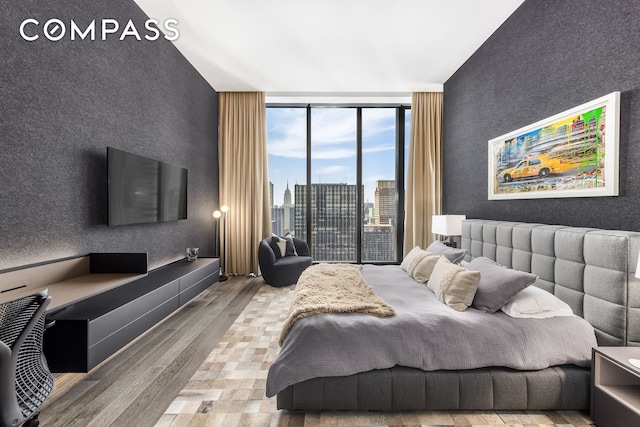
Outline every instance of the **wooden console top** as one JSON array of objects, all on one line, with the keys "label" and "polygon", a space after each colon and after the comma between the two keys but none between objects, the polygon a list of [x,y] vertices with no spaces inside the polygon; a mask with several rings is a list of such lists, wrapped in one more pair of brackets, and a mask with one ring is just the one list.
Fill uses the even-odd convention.
[{"label": "wooden console top", "polygon": [[6,302],[21,298],[47,289],[52,300],[48,307],[47,312],[54,311],[82,300],[135,280],[146,275],[139,273],[90,273],[90,256],[71,259],[0,273],[0,303]]}]

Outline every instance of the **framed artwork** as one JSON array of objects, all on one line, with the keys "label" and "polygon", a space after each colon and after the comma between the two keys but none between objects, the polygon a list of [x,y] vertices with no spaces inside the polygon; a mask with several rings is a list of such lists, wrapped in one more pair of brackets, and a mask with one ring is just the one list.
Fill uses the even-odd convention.
[{"label": "framed artwork", "polygon": [[614,92],[607,95],[488,141],[488,200],[575,197],[618,196],[619,111],[620,93]]}]

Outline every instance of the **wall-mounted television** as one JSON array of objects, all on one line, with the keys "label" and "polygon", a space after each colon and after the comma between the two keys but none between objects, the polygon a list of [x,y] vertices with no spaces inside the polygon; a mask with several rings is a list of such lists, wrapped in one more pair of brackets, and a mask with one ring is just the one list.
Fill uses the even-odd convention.
[{"label": "wall-mounted television", "polygon": [[187,218],[187,169],[110,147],[107,147],[108,177],[108,226],[181,220]]}]

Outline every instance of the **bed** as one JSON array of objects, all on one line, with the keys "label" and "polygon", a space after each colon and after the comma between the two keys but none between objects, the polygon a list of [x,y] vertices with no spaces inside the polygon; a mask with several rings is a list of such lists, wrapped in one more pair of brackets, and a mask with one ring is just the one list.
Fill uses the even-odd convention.
[{"label": "bed", "polygon": [[[267,395],[277,394],[277,408],[295,411],[339,410],[464,410],[589,409],[590,366],[586,362],[559,358],[541,362],[529,370],[504,358],[492,366],[475,367],[466,356],[463,368],[445,364],[442,369],[435,369],[421,357],[416,368],[416,360],[399,359],[403,362],[386,367],[384,357],[376,357],[376,363],[364,362],[356,374],[351,368],[332,362],[337,368],[334,375],[318,369],[317,356],[329,347],[334,352],[330,331],[307,343],[307,356],[291,354],[286,342],[270,369],[267,384]],[[462,247],[467,250],[466,261],[486,257],[515,270],[530,272],[538,276],[534,285],[552,293],[569,305],[574,313],[589,323],[598,345],[629,346],[640,345],[640,282],[634,275],[640,247],[640,233],[559,226],[480,220],[466,220],[463,224]],[[342,316],[333,314],[322,314],[295,322],[290,333],[309,329],[300,335],[313,336],[318,320],[325,316]],[[344,349],[346,359],[367,358],[360,354],[354,343]],[[393,292],[375,289],[392,307],[399,302]],[[400,288],[411,300],[418,288]],[[475,344],[479,359],[490,357]],[[363,270],[363,275],[383,276]],[[417,341],[408,333],[406,340]],[[537,362],[541,355],[537,354],[532,359]],[[416,351],[412,349],[409,354],[415,357]],[[499,312],[495,318],[505,317]],[[525,352],[536,352],[534,347]]]}]

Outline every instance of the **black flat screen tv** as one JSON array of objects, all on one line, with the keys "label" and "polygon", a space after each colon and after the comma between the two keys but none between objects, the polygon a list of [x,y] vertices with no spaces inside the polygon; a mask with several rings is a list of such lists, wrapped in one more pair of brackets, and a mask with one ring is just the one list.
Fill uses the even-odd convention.
[{"label": "black flat screen tv", "polygon": [[107,147],[108,177],[108,226],[172,221],[187,219],[187,169],[110,147]]}]

